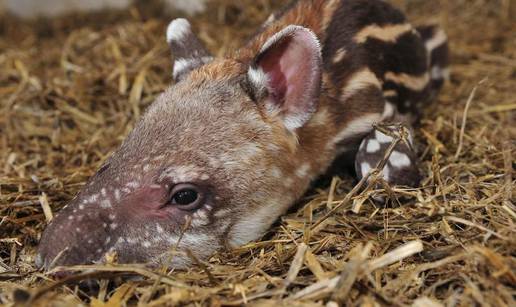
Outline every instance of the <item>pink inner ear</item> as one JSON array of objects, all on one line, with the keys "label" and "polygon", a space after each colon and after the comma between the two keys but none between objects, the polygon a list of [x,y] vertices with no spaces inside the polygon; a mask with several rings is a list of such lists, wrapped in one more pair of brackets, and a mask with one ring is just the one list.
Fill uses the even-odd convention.
[{"label": "pink inner ear", "polygon": [[285,62],[286,57],[285,55],[289,43],[287,40],[291,40],[291,37],[276,46],[271,50],[268,51],[265,55],[258,63],[261,67],[268,77],[268,83],[270,91],[274,99],[278,103],[284,103],[285,96],[288,90],[288,75],[283,71],[284,67],[288,67]]},{"label": "pink inner ear", "polygon": [[260,56],[257,63],[267,75],[268,79],[268,89],[272,96],[273,103],[280,107],[287,118],[292,121],[299,122],[298,126],[302,125],[314,111],[317,103],[320,88],[321,70],[322,63],[320,53],[320,48],[316,39],[313,34],[306,29],[301,28],[285,34],[285,36],[272,43]]}]

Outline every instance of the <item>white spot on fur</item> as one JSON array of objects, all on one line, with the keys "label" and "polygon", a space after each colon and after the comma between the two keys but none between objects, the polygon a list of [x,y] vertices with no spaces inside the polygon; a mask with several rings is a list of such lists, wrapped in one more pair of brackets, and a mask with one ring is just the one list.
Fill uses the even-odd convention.
[{"label": "white spot on fur", "polygon": [[372,71],[368,67],[358,71],[354,73],[346,83],[341,95],[340,100],[345,101],[352,97],[356,93],[363,89],[371,87],[375,87],[380,89],[382,85],[380,81]]},{"label": "white spot on fur", "polygon": [[373,139],[371,139],[367,142],[367,146],[366,151],[369,153],[373,153],[377,152],[380,148],[380,144],[377,140]]},{"label": "white spot on fur", "polygon": [[239,160],[244,161],[249,161],[264,151],[262,149],[257,143],[249,142],[248,143],[243,145],[239,148],[238,147]]},{"label": "white spot on fur", "polygon": [[100,202],[100,207],[106,209],[113,207],[111,206],[111,202],[107,199],[105,199]]},{"label": "white spot on fur", "polygon": [[191,224],[194,227],[204,226],[208,224],[209,224],[209,220],[207,214],[208,213],[204,210],[199,210],[193,214]]},{"label": "white spot on fur", "polygon": [[88,199],[89,202],[92,203],[96,202],[98,198],[99,195],[97,194],[92,194]]},{"label": "white spot on fur", "polygon": [[396,97],[398,96],[397,92],[394,90],[387,90],[383,92],[383,96],[387,98],[391,98]]},{"label": "white spot on fur", "polygon": [[105,196],[106,198],[107,192],[105,188],[102,188],[101,190],[101,194],[104,198]]},{"label": "white spot on fur", "polygon": [[266,86],[268,81],[268,78],[264,71],[260,68],[255,68],[251,67],[248,71],[248,78],[251,83],[258,89],[262,88]]},{"label": "white spot on fur", "polygon": [[202,219],[206,219],[207,217],[207,213],[203,210],[199,210],[193,215],[196,216]]},{"label": "white spot on fur", "polygon": [[307,176],[310,169],[310,165],[307,163],[303,163],[296,171],[296,176],[303,178]]},{"label": "white spot on fur", "polygon": [[271,166],[270,172],[273,177],[278,178],[282,178],[283,176],[282,171],[277,167],[273,166],[272,168]]},{"label": "white spot on fur", "polygon": [[154,161],[158,162],[164,159],[165,156],[163,155],[159,155],[155,157],[154,156],[153,161]]},{"label": "white spot on fur", "polygon": [[370,113],[372,114],[367,114],[357,118],[347,123],[347,125],[334,137],[333,142],[329,143],[329,145],[334,145],[345,140],[350,137],[353,137],[358,135],[365,134],[373,130],[373,124],[382,120],[381,115],[377,113]]},{"label": "white spot on fur", "polygon": [[183,166],[171,167],[167,169],[161,174],[160,179],[161,180],[165,178],[169,178],[177,182],[185,182],[194,181],[198,179],[199,175],[199,170],[196,166],[192,165],[181,165]]},{"label": "white spot on fur", "polygon": [[202,174],[200,177],[201,180],[207,180],[211,177],[210,176],[206,174]]},{"label": "white spot on fur", "polygon": [[220,218],[225,217],[230,215],[232,211],[233,210],[229,209],[225,208],[227,209],[220,209],[216,211],[214,215],[215,217]]},{"label": "white spot on fur", "polygon": [[332,60],[333,64],[337,64],[341,61],[343,60],[347,53],[347,51],[342,47],[336,51],[334,56]]},{"label": "white spot on fur", "polygon": [[284,181],[284,186],[289,188],[292,187],[293,183],[294,185],[294,180],[292,178],[288,177],[289,178],[285,178]]},{"label": "white spot on fur", "polygon": [[329,120],[330,120],[330,114],[327,107],[321,107],[312,117],[308,123],[312,126],[322,126],[327,125]]},{"label": "white spot on fur", "polygon": [[442,45],[443,44],[447,41],[447,36],[445,32],[441,29],[439,29],[434,35],[433,37],[425,42],[425,46],[428,52],[430,53],[435,49]]},{"label": "white spot on fur", "polygon": [[114,248],[114,247],[122,245],[125,241],[126,240],[122,237],[119,237],[112,248]]},{"label": "white spot on fur", "polygon": [[190,24],[186,19],[182,18],[178,18],[169,23],[166,33],[166,38],[168,43],[175,42],[180,42],[191,33],[191,28]]},{"label": "white spot on fur", "polygon": [[371,169],[371,165],[370,164],[366,162],[362,162],[360,166],[361,167],[361,171],[362,177],[364,177],[369,173]]},{"label": "white spot on fur", "polygon": [[404,153],[399,152],[397,151],[393,151],[389,159],[389,162],[393,167],[400,168],[406,167],[411,165],[411,162],[408,156]]},{"label": "white spot on fur", "polygon": [[390,168],[387,166],[386,165],[382,171],[382,173],[384,180],[389,181],[390,173]]},{"label": "white spot on fur", "polygon": [[375,139],[379,142],[383,144],[387,143],[391,143],[393,139],[392,138],[391,136],[386,135],[383,133],[377,130],[375,132]]},{"label": "white spot on fur", "polygon": [[429,81],[430,77],[428,72],[422,74],[418,76],[412,75],[405,73],[395,73],[390,71],[385,73],[384,78],[387,80],[394,82],[407,88],[414,91],[420,91],[424,89],[427,85]]},{"label": "white spot on fur", "polygon": [[188,59],[184,58],[176,58],[174,62],[173,71],[173,78],[176,79],[182,73],[196,66],[198,66],[199,62],[203,63],[207,63],[211,61],[213,58],[208,56],[204,57],[198,58],[192,58]]},{"label": "white spot on fur", "polygon": [[79,210],[82,210],[86,207],[82,204],[80,204],[78,207]]},{"label": "white spot on fur", "polygon": [[133,182],[128,182],[126,185],[126,187],[130,188],[134,188],[134,189],[139,187],[140,186],[138,182],[136,181],[131,181]]},{"label": "white spot on fur", "polygon": [[264,23],[263,26],[264,27],[269,25],[273,23],[276,19],[275,14],[271,14]]},{"label": "white spot on fur", "polygon": [[109,220],[113,221],[114,219],[115,221],[116,215],[112,213],[108,215]]},{"label": "white spot on fur", "polygon": [[218,168],[222,166],[222,162],[218,159],[211,157],[208,158],[208,162],[210,166],[210,167],[214,168]]},{"label": "white spot on fur", "polygon": [[115,230],[118,226],[118,224],[116,223],[111,223],[110,226],[111,229]]},{"label": "white spot on fur", "polygon": [[310,115],[305,113],[301,113],[299,114],[291,114],[285,117],[283,120],[285,126],[289,131],[293,131],[296,129],[301,127],[307,120],[307,119]]},{"label": "white spot on fur", "polygon": [[368,143],[366,139],[363,139],[360,144],[359,149],[359,151],[362,151],[367,144]]},{"label": "white spot on fur", "polygon": [[439,80],[443,79],[444,80],[448,80],[450,75],[450,71],[449,68],[443,68],[439,66],[433,66],[431,69],[431,79],[435,80]]},{"label": "white spot on fur", "polygon": [[364,43],[368,38],[372,38],[386,42],[394,43],[399,37],[408,32],[414,30],[410,24],[399,24],[379,26],[375,24],[373,24],[365,27],[356,34],[354,38],[355,42],[360,43]]},{"label": "white spot on fur", "polygon": [[166,238],[167,242],[171,245],[175,245],[174,246],[177,244],[179,237],[177,236],[170,236]]},{"label": "white spot on fur", "polygon": [[114,196],[116,201],[119,202],[121,200],[121,196],[120,191],[119,189],[115,189],[114,192]]},{"label": "white spot on fur", "polygon": [[162,227],[160,227],[162,226],[158,224],[157,223],[156,228],[157,233],[162,234],[164,231]]},{"label": "white spot on fur", "polygon": [[384,110],[382,116],[382,120],[389,119],[393,116],[395,111],[395,107],[392,103],[386,102],[384,108]]}]

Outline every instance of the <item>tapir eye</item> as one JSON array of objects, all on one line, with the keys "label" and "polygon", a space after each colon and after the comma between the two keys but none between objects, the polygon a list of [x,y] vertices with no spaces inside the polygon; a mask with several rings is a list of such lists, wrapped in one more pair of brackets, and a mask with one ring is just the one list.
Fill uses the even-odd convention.
[{"label": "tapir eye", "polygon": [[204,194],[198,186],[191,184],[185,183],[174,186],[171,192],[170,204],[176,206],[180,209],[185,210],[193,210],[199,208],[204,202]]}]

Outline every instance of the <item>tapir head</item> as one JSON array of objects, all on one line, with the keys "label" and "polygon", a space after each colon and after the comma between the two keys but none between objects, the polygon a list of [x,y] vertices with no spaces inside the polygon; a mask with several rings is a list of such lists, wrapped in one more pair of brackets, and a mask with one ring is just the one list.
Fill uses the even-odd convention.
[{"label": "tapir head", "polygon": [[178,19],[169,24],[167,38],[175,58],[173,77],[176,82],[157,98],[121,146],[103,165],[74,199],[60,211],[42,235],[36,263],[48,269],[54,266],[102,262],[106,253],[116,253],[121,263],[157,263],[180,267],[187,266],[191,261],[190,255],[204,259],[221,248],[241,245],[257,238],[274,222],[303,191],[308,183],[305,173],[297,171],[299,147],[295,132],[306,124],[316,110],[321,81],[321,50],[316,37],[310,30],[297,26],[289,26],[274,33],[260,35],[234,56],[214,60],[191,32],[189,23],[183,19]]}]

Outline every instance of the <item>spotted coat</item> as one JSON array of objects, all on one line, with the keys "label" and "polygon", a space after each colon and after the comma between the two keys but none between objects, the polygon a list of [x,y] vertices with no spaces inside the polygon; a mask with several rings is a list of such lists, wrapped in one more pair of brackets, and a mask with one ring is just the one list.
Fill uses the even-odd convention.
[{"label": "spotted coat", "polygon": [[[173,75],[175,83],[157,98],[121,146],[88,182],[79,194],[60,212],[43,233],[36,263],[48,269],[54,266],[103,261],[106,252],[116,253],[120,262],[147,262],[185,268],[192,262],[186,250],[199,258],[207,258],[217,250],[238,246],[259,238],[306,191],[313,180],[324,174],[336,162],[356,165],[358,177],[362,176],[379,160],[389,139],[373,130],[373,124],[397,119],[411,125],[419,118],[422,109],[435,95],[447,77],[446,38],[444,32],[433,26],[413,28],[398,10],[381,0],[298,0],[271,16],[247,44],[222,58],[213,58],[195,36],[189,23],[183,19],[172,20],[167,31],[167,38],[175,59]],[[407,145],[399,145],[392,154],[384,170],[385,179],[392,184],[415,185],[417,180],[416,156]],[[186,184],[196,193],[196,207],[182,207],[174,203],[176,188]],[[340,160],[350,156],[357,159]]]}]

